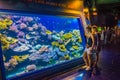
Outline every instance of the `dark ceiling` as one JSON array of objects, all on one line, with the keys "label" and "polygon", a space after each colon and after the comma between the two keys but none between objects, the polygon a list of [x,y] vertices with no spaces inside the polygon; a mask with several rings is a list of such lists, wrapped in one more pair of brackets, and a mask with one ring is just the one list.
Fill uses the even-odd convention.
[{"label": "dark ceiling", "polygon": [[120,0],[84,0],[84,4],[86,8],[87,7],[92,8],[94,2],[95,2],[95,6],[96,6],[99,13],[103,14],[114,15],[114,16],[119,15],[120,17]]}]

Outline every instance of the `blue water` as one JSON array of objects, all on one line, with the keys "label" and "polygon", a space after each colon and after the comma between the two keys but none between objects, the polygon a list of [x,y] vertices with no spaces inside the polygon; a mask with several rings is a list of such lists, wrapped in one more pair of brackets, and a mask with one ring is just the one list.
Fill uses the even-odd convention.
[{"label": "blue water", "polygon": [[[43,69],[50,66],[68,61],[78,58],[82,57],[84,45],[82,45],[82,40],[80,43],[78,39],[81,38],[79,27],[83,27],[78,24],[81,24],[78,20],[77,18],[68,17],[60,16],[55,16],[41,15],[37,16],[35,15],[29,16],[13,14],[9,15],[5,14],[7,15],[0,15],[0,18],[3,22],[6,19],[13,21],[11,25],[5,25],[9,28],[5,29],[1,29],[0,32],[3,35],[1,36],[5,36],[4,39],[9,42],[8,39],[9,38],[13,38],[19,41],[15,42],[16,43],[9,43],[9,45],[8,49],[4,49],[3,51],[3,55],[5,58],[4,63],[9,63],[9,65],[7,66],[5,66],[6,71],[6,77],[9,78],[22,74],[23,74],[31,72],[31,70],[29,70],[27,71],[26,67],[32,65],[36,66],[36,68],[32,70],[32,71],[39,70]],[[69,34],[73,36],[69,38],[64,37],[65,34]],[[57,46],[53,45],[52,46],[52,42],[57,42],[58,44]],[[11,26],[15,27],[18,30],[12,30]],[[24,59],[20,56],[25,56],[23,55],[29,55]],[[4,42],[3,40],[2,45],[3,47],[6,46],[3,42]],[[22,36],[18,34],[21,32],[23,33]],[[24,24],[22,28],[21,26],[22,22]],[[78,47],[77,49],[73,48],[74,46]],[[17,56],[17,58],[13,58],[13,56]],[[63,47],[60,49],[61,44]],[[17,64],[12,64],[15,63],[16,60]],[[12,58],[14,61],[11,62]],[[14,45],[16,46],[12,47],[10,47]],[[20,60],[18,59],[22,60],[23,61],[18,61]],[[33,52],[30,50],[34,50]],[[76,31],[76,33],[73,32]],[[26,50],[23,49],[27,48],[26,49]],[[40,50],[44,49],[43,50],[43,51]],[[33,26],[36,25],[35,27]],[[22,49],[21,47],[22,45]]]}]

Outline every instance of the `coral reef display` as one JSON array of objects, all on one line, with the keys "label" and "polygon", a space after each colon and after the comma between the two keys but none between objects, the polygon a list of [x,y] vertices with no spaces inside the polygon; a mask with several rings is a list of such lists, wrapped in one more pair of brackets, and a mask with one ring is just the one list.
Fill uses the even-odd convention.
[{"label": "coral reef display", "polygon": [[82,57],[83,52],[84,48],[84,45],[82,45],[82,40],[79,28],[83,26],[79,26],[79,21],[78,23],[77,18],[68,17],[48,16],[43,15],[41,16],[37,16],[35,15],[31,16],[23,15],[25,16],[14,14],[8,15],[3,14],[5,15],[0,14],[0,40],[2,44],[3,59],[7,78],[9,78],[23,74],[31,72],[31,71],[40,70],[47,67],[65,62]]}]

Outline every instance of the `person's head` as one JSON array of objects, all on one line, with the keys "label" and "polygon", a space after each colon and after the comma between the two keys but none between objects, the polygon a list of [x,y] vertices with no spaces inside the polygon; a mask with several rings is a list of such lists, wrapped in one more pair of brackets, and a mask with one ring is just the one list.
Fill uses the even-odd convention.
[{"label": "person's head", "polygon": [[93,25],[92,32],[93,34],[97,32],[98,32],[97,27],[94,27]]},{"label": "person's head", "polygon": [[89,32],[91,32],[91,27],[89,25],[87,28],[86,26],[86,31]]}]

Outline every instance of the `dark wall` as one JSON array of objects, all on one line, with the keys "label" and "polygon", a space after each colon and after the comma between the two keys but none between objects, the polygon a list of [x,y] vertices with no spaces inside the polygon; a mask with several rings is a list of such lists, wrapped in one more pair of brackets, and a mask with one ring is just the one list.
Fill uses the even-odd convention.
[{"label": "dark wall", "polygon": [[92,15],[92,12],[91,15],[91,21],[92,25],[103,26],[107,26],[112,27],[116,25],[117,25],[117,20],[116,20],[114,15],[108,14],[104,14],[100,12],[96,12],[99,14],[96,16]]}]

